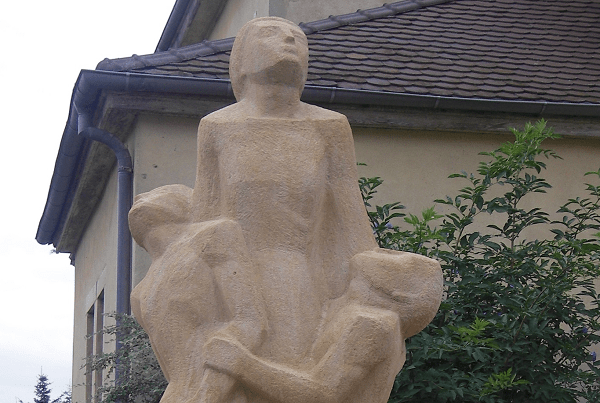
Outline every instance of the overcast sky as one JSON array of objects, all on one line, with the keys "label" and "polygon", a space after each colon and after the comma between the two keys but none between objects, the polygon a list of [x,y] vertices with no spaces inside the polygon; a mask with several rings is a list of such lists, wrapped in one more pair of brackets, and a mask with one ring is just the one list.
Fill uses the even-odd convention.
[{"label": "overcast sky", "polygon": [[72,89],[80,69],[94,69],[97,63],[106,57],[112,58],[153,53],[174,4],[174,0],[105,0],[101,1],[79,0],[41,0],[19,1],[2,1],[0,8],[0,30],[2,39],[0,115],[2,123],[1,171],[3,188],[0,196],[1,226],[0,334],[0,403],[11,403],[21,399],[32,403],[37,376],[42,369],[52,383],[52,399],[69,386],[71,379],[74,272],[67,255],[50,254],[51,247],[38,245],[34,238],[45,203],[60,141],[67,117]]}]

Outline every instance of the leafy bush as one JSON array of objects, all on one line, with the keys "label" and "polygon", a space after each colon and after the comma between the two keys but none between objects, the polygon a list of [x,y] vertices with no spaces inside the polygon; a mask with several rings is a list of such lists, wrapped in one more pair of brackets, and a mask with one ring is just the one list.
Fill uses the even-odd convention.
[{"label": "leafy bush", "polygon": [[[528,124],[522,132],[513,129],[516,139],[492,152],[482,153],[489,161],[480,163],[476,174],[461,173],[450,176],[467,183],[455,196],[435,201],[451,211],[442,216],[427,208],[420,217],[413,215],[403,217],[407,230],[392,225],[390,219],[401,215],[398,202],[368,210],[379,243],[383,247],[420,253],[441,261],[445,279],[446,297],[435,319],[424,331],[407,341],[407,360],[395,383],[389,402],[555,402],[600,401],[598,380],[599,366],[591,347],[598,342],[600,307],[594,281],[599,275],[600,186],[587,184],[588,198],[573,198],[558,209],[561,220],[551,220],[548,213],[538,208],[524,209],[523,200],[533,193],[544,193],[551,185],[538,175],[546,168],[543,158],[558,158],[553,152],[541,147],[543,140],[556,137],[541,121],[534,125]],[[381,182],[379,178],[361,178],[360,185],[367,204]],[[548,229],[548,239],[526,240],[523,232],[534,226]],[[434,228],[432,222],[440,219],[442,224]],[[599,177],[600,171],[587,173]]]},{"label": "leafy bush", "polygon": [[[105,326],[101,331],[113,343],[118,332],[122,341],[122,346],[117,352],[104,353],[88,357],[86,367],[87,371],[102,371],[105,375],[105,383],[97,389],[97,402],[102,403],[116,402],[129,403],[158,403],[167,385],[166,381],[150,344],[149,337],[133,316],[111,313],[105,315],[115,318],[114,325]],[[121,377],[119,382],[115,384],[113,377],[116,368],[120,368]]]}]

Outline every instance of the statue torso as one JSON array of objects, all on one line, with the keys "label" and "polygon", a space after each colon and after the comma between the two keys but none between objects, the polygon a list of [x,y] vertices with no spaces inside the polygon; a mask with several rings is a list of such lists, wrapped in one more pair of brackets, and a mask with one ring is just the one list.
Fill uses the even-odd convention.
[{"label": "statue torso", "polygon": [[312,232],[320,221],[327,183],[326,145],[314,122],[294,120],[246,118],[230,122],[215,142],[218,158],[221,210],[224,215],[240,224],[258,272],[261,292],[268,312],[270,328],[267,339],[257,354],[281,362],[294,361],[301,365],[310,361],[308,355],[321,315],[322,304],[327,297],[322,280],[311,265],[309,253]]}]

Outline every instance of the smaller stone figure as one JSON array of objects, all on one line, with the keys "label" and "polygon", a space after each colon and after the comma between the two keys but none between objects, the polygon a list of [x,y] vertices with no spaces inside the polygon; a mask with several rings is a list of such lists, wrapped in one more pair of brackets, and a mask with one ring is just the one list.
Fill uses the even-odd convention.
[{"label": "smaller stone figure", "polygon": [[[233,338],[246,348],[251,349],[261,342],[266,324],[260,296],[256,293],[253,281],[254,273],[239,226],[231,220],[219,219],[201,223],[189,223],[191,189],[182,185],[168,185],[138,196],[129,216],[131,231],[137,243],[149,252],[153,260],[149,274],[132,292],[132,309],[137,319],[150,335],[151,342],[157,336],[167,338],[172,343],[152,343],[161,366],[169,385],[161,401],[177,403],[188,401],[195,395],[202,395],[202,402],[223,402],[236,381],[228,375],[204,368],[202,363],[194,361],[201,357],[204,341],[210,337]],[[155,325],[154,315],[163,318],[167,315],[174,326]],[[173,295],[172,290],[178,290],[179,296]],[[185,351],[177,347],[186,346]]]},{"label": "smaller stone figure", "polygon": [[[437,275],[440,268],[435,261],[415,254],[378,249],[356,255],[351,261],[351,268],[355,275],[346,294],[334,301],[327,310],[321,334],[313,347],[312,354],[317,365],[307,371],[299,370],[282,363],[271,362],[256,356],[232,338],[215,337],[208,342],[206,348],[207,366],[231,375],[251,389],[261,391],[269,401],[296,403],[317,403],[372,402],[385,401],[389,395],[389,386],[404,363],[405,355],[404,340],[422,330],[431,319],[430,313],[423,315],[418,312],[434,312],[439,302],[431,300],[430,295],[442,292],[442,277]],[[439,280],[426,283],[419,282],[419,276]],[[413,268],[418,268],[419,274],[414,273]]]}]

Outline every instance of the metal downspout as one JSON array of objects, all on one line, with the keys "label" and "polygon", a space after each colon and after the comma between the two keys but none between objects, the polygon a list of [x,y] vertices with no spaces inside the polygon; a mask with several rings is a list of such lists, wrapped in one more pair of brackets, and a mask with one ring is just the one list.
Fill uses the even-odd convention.
[{"label": "metal downspout", "polygon": [[[132,260],[132,239],[128,224],[128,213],[132,206],[133,180],[133,166],[131,157],[127,148],[117,137],[106,131],[91,126],[88,115],[79,113],[78,118],[78,135],[105,144],[114,152],[117,159],[118,170],[117,217],[118,232],[117,237],[117,273],[116,310],[117,314],[130,314],[130,296],[132,285],[132,276],[131,272]],[[118,384],[124,370],[117,365],[115,371],[115,383]],[[118,332],[116,336],[116,352],[122,348],[122,335]],[[117,316],[117,326],[121,325],[120,320]]]}]

